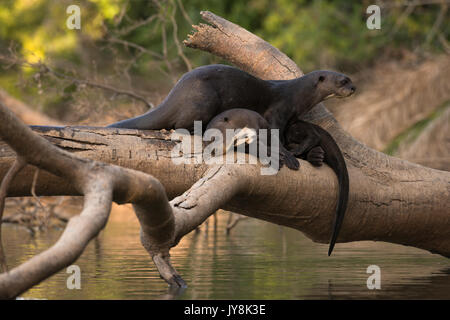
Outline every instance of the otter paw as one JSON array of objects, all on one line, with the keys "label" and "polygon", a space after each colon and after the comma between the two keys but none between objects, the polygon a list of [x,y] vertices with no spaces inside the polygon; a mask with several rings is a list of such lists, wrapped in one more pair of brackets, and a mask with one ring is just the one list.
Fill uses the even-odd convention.
[{"label": "otter paw", "polygon": [[295,158],[293,154],[287,151],[280,153],[280,168],[285,164],[290,169],[295,170],[299,170],[300,164],[300,162]]},{"label": "otter paw", "polygon": [[323,162],[324,162],[325,154],[324,150],[319,146],[312,148],[307,154],[306,156],[306,160],[312,164],[314,166],[322,166]]}]

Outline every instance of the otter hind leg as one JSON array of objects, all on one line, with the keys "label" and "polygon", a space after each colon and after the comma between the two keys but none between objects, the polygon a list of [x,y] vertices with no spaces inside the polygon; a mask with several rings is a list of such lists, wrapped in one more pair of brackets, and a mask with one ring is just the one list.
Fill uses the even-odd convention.
[{"label": "otter hind leg", "polygon": [[320,145],[315,147],[313,147],[306,155],[306,160],[316,167],[318,167],[322,166],[325,159],[325,152]]}]

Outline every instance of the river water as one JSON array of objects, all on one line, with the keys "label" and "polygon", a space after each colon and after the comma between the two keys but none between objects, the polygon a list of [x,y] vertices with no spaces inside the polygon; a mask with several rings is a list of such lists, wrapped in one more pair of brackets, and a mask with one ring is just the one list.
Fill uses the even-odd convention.
[{"label": "river water", "polygon": [[[208,220],[208,228],[203,224],[198,232],[193,232],[187,236],[171,252],[173,264],[188,284],[188,288],[174,293],[160,278],[151,260],[139,242],[139,225],[131,210],[114,210],[106,227],[96,239],[92,241],[76,263],[81,269],[81,289],[67,289],[67,280],[70,275],[63,270],[22,295],[23,298],[54,299],[275,299],[450,299],[450,260],[415,248],[378,242],[361,242],[345,244],[337,244],[331,257],[327,256],[328,245],[314,243],[297,231],[249,218],[241,220],[228,236],[225,231],[229,213],[221,212]],[[4,244],[10,269],[53,244],[63,230],[53,230],[37,234],[34,238],[22,227],[5,224],[3,228]],[[381,289],[369,290],[367,286],[367,267],[376,264],[381,270]]]}]

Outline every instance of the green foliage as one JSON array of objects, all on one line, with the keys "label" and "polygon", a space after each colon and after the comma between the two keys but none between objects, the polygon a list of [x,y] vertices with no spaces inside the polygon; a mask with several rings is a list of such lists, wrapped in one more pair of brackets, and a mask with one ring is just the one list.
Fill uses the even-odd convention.
[{"label": "green foliage", "polygon": [[[400,24],[399,22],[405,10],[404,6],[390,7],[382,11],[382,30],[367,30],[365,8],[370,4],[366,1],[352,2],[341,0],[321,0],[317,1],[301,0],[229,0],[225,1],[183,0],[182,5],[194,23],[199,22],[199,10],[209,10],[223,16],[268,40],[296,61],[307,71],[322,66],[341,68],[347,68],[353,65],[364,66],[382,54],[384,49],[388,47],[413,49],[418,46],[424,44],[440,10],[440,5],[417,6]],[[75,1],[69,0],[3,0],[0,4],[0,45],[5,48],[11,40],[19,44],[21,52],[29,59],[35,61],[51,56],[63,56],[75,61],[80,53],[80,32],[69,30],[65,27],[66,13],[64,9]],[[157,52],[162,53],[162,29],[164,24],[166,31],[168,57],[173,59],[177,56],[172,35],[173,27],[169,18],[174,10],[178,29],[178,38],[183,39],[192,28],[183,16],[179,6],[180,0],[152,1],[134,0],[127,2],[123,0],[80,0],[75,2],[82,8],[82,35],[94,39],[102,39],[109,30],[113,32],[156,14],[164,18],[164,23],[157,19],[120,37],[125,40]],[[440,31],[446,40],[450,32],[449,19],[445,19]],[[428,44],[428,49],[437,49],[441,47],[436,35]],[[126,17],[117,24],[116,18],[120,15],[122,6],[127,3]],[[198,53],[187,49],[190,58],[195,59]],[[145,57],[146,62],[155,58]],[[402,3],[398,0],[386,3]]]},{"label": "green foliage", "polygon": [[[183,46],[183,51],[194,67],[220,61],[208,54],[184,47],[181,42],[192,29],[191,23],[201,23],[199,11],[209,10],[251,31],[273,44],[299,64],[305,72],[320,68],[331,68],[352,72],[369,65],[373,61],[389,52],[418,49],[435,52],[442,51],[450,33],[448,11],[435,32],[431,32],[443,7],[438,4],[417,6],[406,16],[403,0],[385,1],[389,6],[381,11],[381,30],[368,30],[366,26],[366,8],[372,1],[318,0],[229,0],[225,1],[215,0],[56,0],[1,0],[0,5],[0,54],[4,54],[12,44],[20,56],[31,62],[44,61],[66,70],[90,75],[93,69],[99,76],[111,76],[111,70],[119,71],[126,68],[130,75],[151,79],[155,84],[160,79],[176,78],[179,73],[186,71],[187,67],[179,55],[177,45]],[[0,84],[20,98],[20,91],[14,87],[20,77],[31,78],[36,71],[28,68],[10,68],[0,74]],[[69,30],[66,26],[66,7],[75,3],[81,7],[81,30]],[[131,43],[151,51],[156,54],[143,53],[138,47],[109,42],[112,38]],[[156,18],[134,29],[135,24],[152,16]],[[133,62],[128,65],[119,65],[119,60]],[[71,83],[63,83],[61,90],[67,87]]]},{"label": "green foliage", "polygon": [[[370,3],[362,2],[352,2],[341,0],[334,1],[274,0],[267,1],[267,5],[270,9],[264,19],[262,27],[258,32],[266,39],[291,57],[306,70],[310,70],[320,67],[331,67],[349,70],[365,66],[384,53],[385,49],[403,47],[411,50],[423,43],[439,11],[439,6],[418,7],[398,26],[398,30],[393,33],[393,28],[406,8],[401,6],[397,9],[381,10],[381,30],[370,30],[365,26],[368,15],[365,10]],[[448,23],[446,33],[448,38]]]},{"label": "green foliage", "polygon": [[[65,57],[69,59],[76,59],[76,52],[79,45],[79,40],[77,32],[66,27],[66,20],[68,16],[65,9],[75,1],[68,0],[57,1],[51,0],[5,0],[0,3],[0,43],[2,51],[12,43],[19,46],[18,50],[29,62],[36,62],[49,56],[54,57]],[[100,29],[103,19],[106,19],[105,13],[94,4],[100,1],[78,1],[84,4],[82,12],[83,32],[93,38],[98,38],[101,34]]]},{"label": "green foliage", "polygon": [[[196,23],[200,21],[199,10],[208,10],[225,17],[264,38],[294,59],[306,71],[322,67],[328,67],[353,71],[367,65],[384,54],[387,48],[390,52],[404,48],[411,50],[424,45],[441,7],[437,5],[425,6],[418,6],[399,24],[399,20],[405,10],[406,6],[389,7],[381,11],[382,30],[369,30],[366,25],[368,1],[352,2],[341,0],[320,0],[316,1],[300,0],[234,0],[222,1],[184,0],[183,5],[191,19]],[[155,23],[139,29],[132,33],[126,39],[154,49],[161,47],[161,26]],[[127,13],[134,20],[145,19],[157,9],[144,2],[136,1]],[[181,40],[192,29],[178,10],[176,15],[178,24],[178,36]],[[187,49],[189,57],[199,64],[205,60],[199,52]],[[443,49],[436,35],[426,48],[436,51]],[[447,40],[450,32],[448,23],[443,23],[439,30]],[[170,15],[174,1],[168,1],[166,7],[166,15]],[[176,55],[172,40],[167,41],[173,58]],[[172,32],[171,26],[167,25],[167,34]],[[386,2],[399,4],[403,1]]]}]

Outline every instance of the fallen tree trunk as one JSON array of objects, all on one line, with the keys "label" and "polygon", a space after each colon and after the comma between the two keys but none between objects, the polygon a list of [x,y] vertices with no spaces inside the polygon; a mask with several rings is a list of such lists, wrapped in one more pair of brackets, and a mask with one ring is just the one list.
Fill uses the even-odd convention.
[{"label": "fallen tree trunk", "polygon": [[449,79],[450,69],[450,55],[437,56],[414,67],[397,67],[385,63],[380,67],[375,67],[369,79],[365,85],[365,90],[339,104],[339,109],[335,110],[336,116],[340,123],[352,136],[377,150],[384,150],[393,139],[419,121],[429,116],[439,106],[450,98],[450,83]]},{"label": "fallen tree trunk", "polygon": [[450,141],[449,137],[450,127],[450,103],[446,110],[436,119],[431,122],[419,135],[413,142],[409,144],[407,143],[400,146],[395,155],[401,158],[409,160],[422,165],[442,170],[450,171]]},{"label": "fallen tree trunk", "polygon": [[[165,280],[172,285],[183,286],[184,282],[170,264],[169,251],[184,235],[193,230],[217,209],[222,208],[300,230],[316,242],[329,242],[337,195],[337,180],[329,167],[315,168],[302,160],[299,172],[283,168],[275,175],[260,175],[260,165],[221,165],[191,164],[177,165],[172,161],[171,152],[177,141],[170,141],[170,132],[104,128],[70,127],[34,127],[34,131],[51,142],[46,144],[27,128],[18,124],[3,105],[0,109],[0,120],[7,125],[0,128],[0,135],[14,152],[4,143],[0,144],[0,178],[4,177],[14,161],[16,153],[27,159],[27,163],[48,171],[40,173],[35,190],[40,195],[85,195],[84,226],[91,218],[96,227],[87,231],[81,239],[67,237],[74,234],[66,231],[60,243],[49,249],[51,254],[44,253],[0,276],[0,297],[13,297],[75,260],[77,255],[63,255],[60,248],[70,249],[69,244],[75,247],[78,253],[102,227],[107,218],[108,202],[132,202],[141,225],[141,240]],[[336,139],[343,151],[348,165],[351,185],[349,204],[338,242],[369,240],[385,241],[417,247],[449,257],[450,253],[450,173],[419,166],[375,151],[356,141],[343,130],[324,106],[320,103],[305,118],[327,129]],[[206,50],[230,60],[245,70],[265,79],[285,79],[298,76],[302,73],[291,60],[267,43],[241,28],[209,12],[203,12],[201,16],[213,26],[201,25],[185,44]],[[8,187],[8,196],[29,195],[34,168],[27,166]],[[47,264],[43,255],[58,262],[52,264],[51,272],[44,268]],[[80,230],[76,218],[68,227]],[[101,207],[95,200],[95,189],[101,199]],[[106,191],[99,192],[97,183],[101,183]],[[93,182],[97,188],[89,188]]]},{"label": "fallen tree trunk", "polygon": [[62,122],[51,118],[42,113],[36,111],[32,109],[24,103],[16,99],[10,95],[0,88],[0,100],[3,104],[8,106],[24,123],[31,125],[63,125]]},{"label": "fallen tree trunk", "polygon": [[[349,206],[338,242],[369,240],[385,241],[413,246],[448,256],[450,251],[448,235],[449,225],[449,196],[450,174],[379,154],[387,160],[393,160],[393,166],[385,161],[383,167],[369,167],[361,163],[348,162],[351,185]],[[302,160],[300,171],[293,171],[283,167],[276,176],[261,176],[259,166],[249,165],[234,165],[235,178],[242,180],[246,177],[253,180],[247,182],[246,191],[220,206],[221,208],[300,230],[316,242],[328,243],[337,197],[337,180],[329,167],[317,168]],[[153,176],[163,184],[169,199],[180,195],[200,179],[209,168],[203,164],[191,164],[177,165],[171,159],[171,152],[177,141],[170,141],[170,132],[144,131],[124,129],[74,127],[33,127],[34,131],[40,134],[57,146],[72,152],[78,156],[141,171]],[[49,173],[41,172],[36,185],[36,194],[41,195],[78,195],[71,184]],[[10,185],[9,196],[29,196],[35,168],[26,167]],[[0,178],[14,161],[15,155],[4,143],[0,143],[0,150],[4,150],[0,159]]]}]

